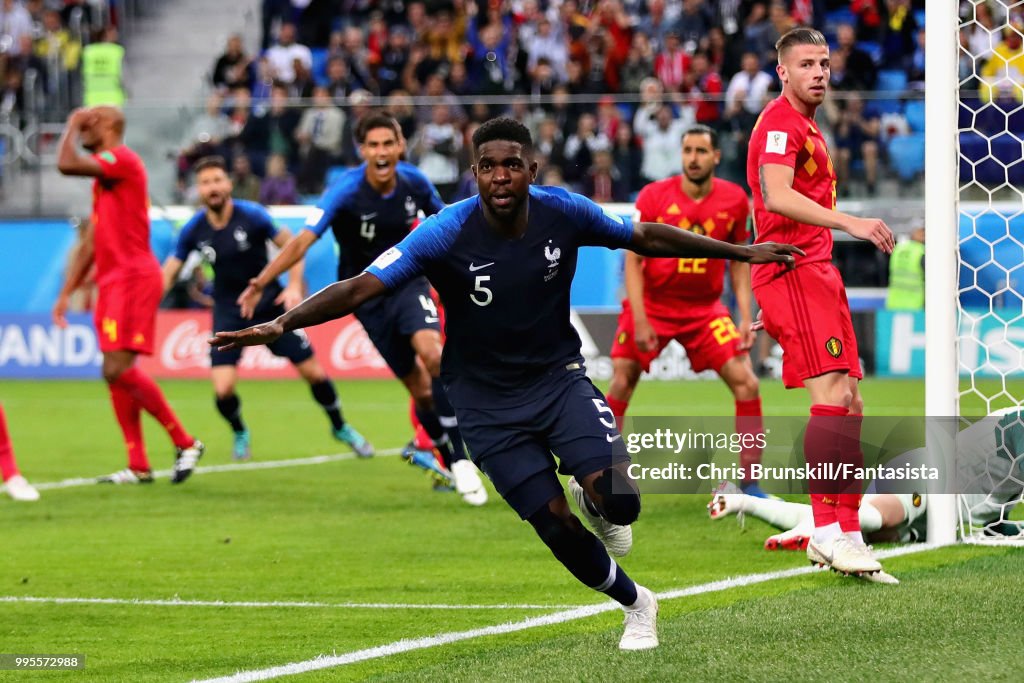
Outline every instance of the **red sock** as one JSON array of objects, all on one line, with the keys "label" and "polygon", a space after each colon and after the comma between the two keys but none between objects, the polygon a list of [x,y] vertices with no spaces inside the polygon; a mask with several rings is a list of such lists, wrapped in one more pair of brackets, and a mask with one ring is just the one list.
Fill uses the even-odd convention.
[{"label": "red sock", "polygon": [[2,405],[0,405],[0,478],[4,481],[20,474],[14,458],[14,454],[12,445],[7,428],[6,419]]},{"label": "red sock", "polygon": [[167,432],[175,446],[182,448],[190,446],[194,441],[193,437],[186,432],[157,384],[137,367],[133,366],[121,374],[115,383],[125,388],[138,405],[156,418]]},{"label": "red sock", "polygon": [[116,418],[122,430],[127,452],[129,468],[138,471],[147,471],[151,469],[145,450],[141,421],[141,409],[129,391],[118,382],[108,386]]},{"label": "red sock", "polygon": [[[860,489],[860,482],[855,479],[843,483],[843,492],[838,495],[838,520],[844,533],[860,532],[859,513],[859,508],[862,496]],[[861,429],[864,415],[856,414],[850,414],[843,420],[840,447],[840,454],[842,462],[851,464],[855,467],[862,467],[864,463],[863,453],[861,446]]]},{"label": "red sock", "polygon": [[[735,400],[735,429],[737,434],[744,435],[760,435],[763,431],[762,406],[760,397],[749,400]],[[751,466],[761,462],[762,448],[756,444],[742,449],[740,456],[740,463],[746,474],[743,481],[755,481],[754,477],[750,476]],[[752,440],[748,437],[743,440],[749,444]]]},{"label": "red sock", "polygon": [[[842,421],[849,411],[844,407],[816,404],[811,406],[811,414],[804,438],[804,449],[805,461],[813,470],[816,466],[829,462],[840,462],[840,439],[842,431]],[[833,482],[812,479],[809,483],[810,497],[815,526],[820,527],[829,525],[838,521],[838,497]]]},{"label": "red sock", "polygon": [[628,408],[629,402],[627,401],[616,399],[610,396],[606,396],[606,402],[609,408],[611,409],[616,421],[618,428],[621,430],[623,426],[623,419]]}]

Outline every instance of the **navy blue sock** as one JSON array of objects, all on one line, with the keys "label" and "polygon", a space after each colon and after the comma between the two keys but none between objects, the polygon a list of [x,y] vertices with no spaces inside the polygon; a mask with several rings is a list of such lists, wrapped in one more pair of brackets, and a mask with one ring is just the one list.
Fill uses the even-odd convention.
[{"label": "navy blue sock", "polygon": [[333,428],[336,432],[344,426],[345,422],[341,412],[341,405],[333,383],[328,379],[310,385],[312,395],[317,402],[322,407],[329,418]]},{"label": "navy blue sock", "polygon": [[436,378],[432,380],[432,389],[436,412],[440,422],[446,433],[451,446],[451,452],[450,459],[442,450],[442,455],[445,456],[446,466],[450,468],[452,463],[466,458],[464,446],[454,409],[447,398],[446,392],[440,380]]},{"label": "navy blue sock", "polygon": [[241,432],[247,430],[241,416],[240,408],[241,402],[237,394],[232,393],[231,395],[224,397],[216,397],[216,406],[221,415],[228,421],[235,432]]},{"label": "navy blue sock", "polygon": [[441,422],[441,418],[435,410],[428,410],[423,408],[417,403],[415,409],[416,416],[422,426],[435,445],[439,452],[446,467],[450,464],[453,454],[452,445],[444,428]]}]

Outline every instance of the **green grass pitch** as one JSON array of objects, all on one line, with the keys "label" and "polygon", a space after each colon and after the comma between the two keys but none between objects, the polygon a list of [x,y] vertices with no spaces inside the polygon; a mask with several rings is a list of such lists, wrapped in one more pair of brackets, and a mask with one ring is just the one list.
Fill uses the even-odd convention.
[{"label": "green grass pitch", "polygon": [[[148,487],[78,486],[44,491],[39,504],[18,504],[0,497],[4,550],[0,555],[0,653],[85,654],[84,671],[0,673],[0,680],[185,681],[261,669],[420,638],[489,627],[604,601],[575,582],[499,499],[473,510],[451,494],[433,493],[425,476],[393,456],[294,467],[203,473],[177,488],[163,479]],[[1010,549],[956,547],[891,558],[885,565],[903,581],[899,587],[874,586],[820,572],[662,601],[660,619],[661,648],[653,652],[625,654],[616,649],[622,615],[616,611],[506,634],[484,636],[294,676],[287,680],[461,681],[861,680],[1020,679],[1009,638],[1020,621],[1019,577],[1024,573],[1024,553]],[[660,593],[735,577],[805,567],[802,556],[761,550],[770,528],[759,521],[707,520],[704,495],[646,496],[633,553],[620,563],[636,579]],[[106,474],[123,466],[123,450],[104,388],[97,382],[0,382],[0,390],[21,468],[34,483]],[[301,382],[250,382],[239,385],[257,462],[344,452]],[[397,381],[339,384],[347,417],[381,449],[400,447],[409,437],[406,400]],[[720,382],[642,383],[632,406],[636,414],[730,414],[732,403]],[[187,426],[209,445],[203,466],[230,463],[230,432],[215,411],[206,382],[161,381]],[[869,380],[863,386],[869,415],[911,415],[923,413],[923,383]],[[803,415],[807,397],[767,381],[762,388],[768,415]],[[149,453],[156,468],[170,467],[172,449],[147,417]],[[115,599],[109,604],[23,601],[25,597]],[[144,604],[171,600],[225,602],[221,605]],[[431,605],[429,609],[383,608],[369,603]],[[250,603],[300,603],[262,607]]]}]

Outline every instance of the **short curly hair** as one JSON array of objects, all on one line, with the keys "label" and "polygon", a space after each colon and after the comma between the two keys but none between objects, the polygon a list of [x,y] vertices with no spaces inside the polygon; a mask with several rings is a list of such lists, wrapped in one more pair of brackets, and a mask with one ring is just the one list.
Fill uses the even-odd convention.
[{"label": "short curly hair", "polygon": [[508,117],[499,117],[487,121],[478,127],[472,137],[473,148],[478,151],[480,146],[488,142],[499,140],[518,143],[526,150],[532,150],[533,144],[529,129],[518,120]]}]

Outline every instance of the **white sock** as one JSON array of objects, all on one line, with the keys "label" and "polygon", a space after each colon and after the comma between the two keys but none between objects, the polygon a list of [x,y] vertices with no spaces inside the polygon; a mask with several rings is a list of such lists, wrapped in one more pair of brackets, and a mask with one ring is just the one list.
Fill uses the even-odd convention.
[{"label": "white sock", "polygon": [[639,584],[635,584],[637,591],[637,600],[631,605],[623,606],[623,609],[627,611],[636,611],[641,610],[649,606],[650,598],[650,593]]},{"label": "white sock", "polygon": [[815,527],[812,538],[815,544],[822,544],[830,541],[842,532],[841,528],[838,522],[833,522],[825,526]]},{"label": "white sock", "polygon": [[845,532],[847,536],[857,544],[861,545],[865,545],[864,539],[861,531],[857,531],[853,532]]},{"label": "white sock", "polygon": [[796,526],[804,519],[812,515],[811,505],[788,502],[781,500],[759,498],[754,496],[744,495],[743,502],[743,511],[780,529],[787,530]]},{"label": "white sock", "polygon": [[882,516],[880,511],[870,503],[865,502],[860,505],[859,512],[859,520],[862,532],[871,533],[882,528]]}]

